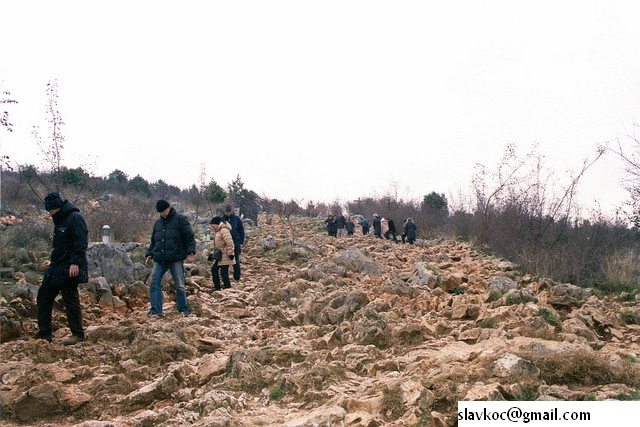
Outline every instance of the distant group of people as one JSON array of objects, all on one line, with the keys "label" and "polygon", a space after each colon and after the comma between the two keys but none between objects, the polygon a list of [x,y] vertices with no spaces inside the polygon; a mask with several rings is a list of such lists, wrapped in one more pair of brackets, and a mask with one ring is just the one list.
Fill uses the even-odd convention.
[{"label": "distant group of people", "polygon": [[355,224],[353,221],[352,217],[346,217],[342,214],[330,214],[325,220],[326,227],[328,235],[334,237],[341,237],[353,235],[355,232]]},{"label": "distant group of people", "polygon": [[[350,216],[346,217],[342,214],[329,214],[325,220],[326,227],[328,235],[334,237],[340,237],[346,235],[353,235],[355,232],[355,224]],[[374,238],[384,238],[399,243],[397,235],[397,231],[395,223],[392,219],[381,217],[374,213],[372,222]],[[417,228],[414,221],[409,217],[403,223],[401,237],[402,243],[414,244],[417,236]],[[368,235],[370,231],[371,226],[366,218],[362,217],[359,222],[363,235]]]},{"label": "distant group of people", "polygon": [[[54,302],[58,294],[62,294],[71,336],[63,341],[63,345],[74,345],[85,340],[78,284],[88,282],[88,263],[86,254],[88,246],[88,232],[86,224],[77,207],[56,192],[51,192],[44,197],[44,207],[54,222],[53,243],[49,266],[45,272],[37,296],[37,318],[38,330],[34,338],[52,342],[52,314]],[[196,245],[194,233],[186,216],[180,214],[165,200],[157,200],[156,210],[160,216],[153,225],[150,244],[145,254],[145,265],[152,268],[149,295],[150,308],[147,314],[151,316],[163,317],[163,296],[161,281],[168,270],[173,278],[176,295],[175,308],[183,316],[189,316],[189,308],[186,295],[184,261],[191,263],[195,261]],[[233,279],[239,282],[241,273],[240,260],[241,249],[245,242],[244,227],[241,219],[235,214],[231,205],[225,205],[222,215],[213,217],[209,223],[213,234],[213,248],[210,256],[213,287],[212,292],[231,287],[228,267],[233,266]]]}]

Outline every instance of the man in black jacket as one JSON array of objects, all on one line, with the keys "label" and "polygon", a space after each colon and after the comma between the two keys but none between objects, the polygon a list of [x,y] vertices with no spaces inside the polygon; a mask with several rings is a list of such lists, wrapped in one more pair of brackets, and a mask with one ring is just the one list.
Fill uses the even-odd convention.
[{"label": "man in black jacket", "polygon": [[35,337],[52,342],[52,311],[55,298],[60,292],[63,298],[68,322],[72,336],[64,341],[63,345],[73,345],[83,341],[85,337],[82,322],[81,307],[78,290],[78,284],[88,282],[88,265],[86,255],[88,244],[88,233],[86,224],[77,207],[67,200],[63,200],[57,192],[50,192],[45,198],[45,208],[54,221],[53,246],[50,259],[51,263],[45,272],[42,283],[38,290],[37,299],[37,309],[38,331]]},{"label": "man in black jacket", "polygon": [[382,238],[381,231],[381,219],[378,214],[374,214],[373,217],[373,222],[374,236],[378,238]]},{"label": "man in black jacket", "polygon": [[396,243],[398,243],[397,237],[397,233],[394,221],[392,219],[388,219],[388,231],[384,233],[384,237],[388,240],[392,237],[393,241]]},{"label": "man in black jacket", "polygon": [[235,281],[239,281],[241,273],[240,260],[241,248],[245,241],[245,234],[242,219],[235,215],[232,206],[228,204],[224,208],[222,219],[231,225],[231,233],[234,245],[234,250],[235,264],[233,264],[233,277]]},{"label": "man in black jacket", "polygon": [[151,278],[151,284],[149,298],[151,307],[148,314],[163,317],[163,295],[161,285],[164,274],[169,270],[175,283],[176,291],[176,310],[184,316],[188,316],[189,310],[187,302],[183,261],[191,263],[195,260],[196,245],[193,231],[187,218],[179,214],[164,200],[157,200],[156,209],[160,216],[154,225],[150,245],[145,254],[146,259],[145,264],[149,267],[153,258],[154,263]]}]

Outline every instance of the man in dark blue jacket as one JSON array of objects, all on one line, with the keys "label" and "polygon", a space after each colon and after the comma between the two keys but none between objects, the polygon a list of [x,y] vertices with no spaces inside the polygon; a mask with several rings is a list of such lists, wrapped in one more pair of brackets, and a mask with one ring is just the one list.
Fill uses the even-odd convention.
[{"label": "man in dark blue jacket", "polygon": [[184,216],[179,214],[164,200],[157,200],[156,209],[160,216],[154,225],[150,245],[145,254],[146,259],[145,263],[148,267],[153,259],[154,263],[151,278],[151,284],[149,296],[151,308],[147,314],[163,317],[163,295],[161,285],[164,274],[169,270],[173,278],[176,289],[176,310],[184,316],[188,316],[189,310],[187,302],[183,260],[192,263],[195,259],[196,246],[194,234],[188,219]]},{"label": "man in dark blue jacket", "polygon": [[222,219],[231,225],[231,233],[234,244],[234,250],[235,264],[233,264],[233,277],[235,281],[239,281],[241,274],[240,259],[241,247],[245,242],[244,225],[243,227],[242,219],[235,215],[232,206],[228,204],[224,208]]},{"label": "man in dark blue jacket", "polygon": [[52,192],[45,197],[45,208],[54,221],[53,247],[50,258],[51,263],[45,272],[42,283],[38,290],[37,299],[37,309],[38,331],[34,338],[52,341],[52,311],[55,298],[61,293],[64,301],[68,323],[72,336],[64,341],[63,345],[73,345],[83,341],[85,337],[82,323],[81,306],[78,290],[78,284],[88,282],[88,264],[86,256],[86,252],[88,245],[88,233],[86,224],[78,209],[73,203],[62,199],[58,193]]}]

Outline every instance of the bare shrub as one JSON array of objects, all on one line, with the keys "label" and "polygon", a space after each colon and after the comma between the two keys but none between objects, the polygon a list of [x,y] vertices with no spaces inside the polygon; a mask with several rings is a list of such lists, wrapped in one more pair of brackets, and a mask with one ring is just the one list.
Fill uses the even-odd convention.
[{"label": "bare shrub", "polygon": [[534,151],[523,157],[518,156],[514,146],[509,145],[494,172],[478,164],[472,183],[476,198],[476,207],[471,217],[458,213],[454,214],[456,235],[466,236],[479,247],[485,248],[520,265],[522,269],[535,275],[548,277],[582,286],[597,286],[606,291],[612,277],[606,277],[603,266],[617,250],[637,247],[635,238],[626,225],[620,222],[612,222],[595,212],[590,219],[581,219],[580,210],[574,201],[579,182],[586,172],[603,155],[603,149],[599,148],[593,160],[585,160],[577,172],[568,177],[568,183],[562,185],[544,165],[543,156]]},{"label": "bare shrub", "polygon": [[25,249],[29,252],[35,253],[37,257],[46,257],[51,248],[52,240],[52,232],[53,226],[39,221],[31,223],[20,223],[9,226],[0,233],[0,266],[6,266],[10,265],[18,249]]},{"label": "bare shrub", "polygon": [[146,241],[150,237],[155,212],[154,201],[150,199],[124,196],[114,196],[107,201],[92,205],[84,205],[82,211],[89,230],[89,238],[93,241],[101,241],[101,230],[104,225],[108,225],[110,229],[110,240],[123,242]]}]

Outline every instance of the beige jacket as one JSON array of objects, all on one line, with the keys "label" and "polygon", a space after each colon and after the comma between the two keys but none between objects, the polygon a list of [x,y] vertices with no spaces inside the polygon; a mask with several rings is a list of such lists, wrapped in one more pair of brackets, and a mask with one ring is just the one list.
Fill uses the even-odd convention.
[{"label": "beige jacket", "polygon": [[234,255],[234,244],[233,239],[231,233],[231,225],[227,222],[222,222],[218,231],[214,233],[213,242],[213,250],[218,249],[222,250],[222,259],[218,262],[218,266],[231,265],[235,264],[235,257],[233,260],[229,259],[229,255]]},{"label": "beige jacket", "polygon": [[389,231],[388,219],[384,218],[382,218],[381,221],[381,234],[383,235]]}]

